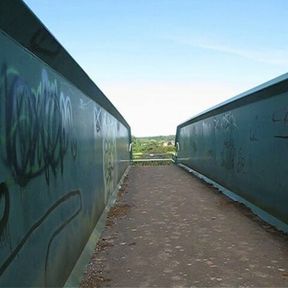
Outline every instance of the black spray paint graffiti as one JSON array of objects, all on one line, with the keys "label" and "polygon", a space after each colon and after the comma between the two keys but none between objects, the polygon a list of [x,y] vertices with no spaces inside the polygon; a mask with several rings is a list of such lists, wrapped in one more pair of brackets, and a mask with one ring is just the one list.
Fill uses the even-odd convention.
[{"label": "black spray paint graffiti", "polygon": [[5,231],[9,216],[10,203],[9,192],[6,184],[4,183],[0,183],[0,242],[3,241],[3,236],[5,235]]},{"label": "black spray paint graffiti", "polygon": [[47,265],[50,251],[50,247],[52,242],[57,235],[79,214],[82,209],[82,198],[81,194],[79,190],[75,190],[67,193],[62,196],[44,213],[42,217],[35,222],[21,240],[17,245],[11,252],[9,256],[5,259],[0,267],[0,276],[1,276],[17,256],[29,238],[44,222],[53,212],[64,204],[74,198],[78,199],[79,204],[78,209],[55,230],[50,239],[48,243],[48,246],[46,254],[45,265],[45,283],[47,283]]},{"label": "black spray paint graffiti", "polygon": [[47,33],[44,28],[39,28],[34,34],[30,41],[30,46],[33,52],[37,52],[42,54],[42,55],[55,57],[56,55],[60,53],[61,49],[61,45],[55,41],[51,39],[50,41],[49,37],[53,38],[51,36],[47,36]]},{"label": "black spray paint graffiti", "polygon": [[65,195],[55,203],[54,204],[55,208],[66,201],[67,203],[69,199],[77,197],[79,206],[77,210],[73,212],[73,214],[66,218],[64,222],[59,224],[59,225],[55,230],[49,240],[46,253],[45,262],[45,277],[44,279],[45,287],[51,286],[52,285],[48,285],[49,274],[48,270],[48,264],[51,250],[51,246],[56,237],[61,233],[63,229],[69,225],[78,215],[81,211],[82,209],[82,197],[80,191],[81,190],[76,190],[70,192]]},{"label": "black spray paint graffiti", "polygon": [[[4,112],[3,110],[4,134],[3,146],[5,152],[2,158],[10,170],[15,182],[21,186],[25,186],[32,179],[44,173],[48,185],[52,174],[56,177],[58,172],[64,173],[64,159],[69,150],[74,160],[77,156],[77,143],[74,131],[72,108],[70,98],[58,89],[56,80],[50,82],[47,72],[43,70],[41,76],[41,80],[36,90],[32,89],[30,85],[20,76],[14,71],[3,66],[1,72],[0,93],[4,98]],[[2,275],[18,255],[29,239],[36,230],[44,223],[47,218],[52,217],[56,210],[60,209],[64,203],[71,203],[76,200],[76,210],[58,225],[48,241],[45,263],[45,284],[48,280],[47,271],[47,266],[51,252],[51,244],[60,232],[77,217],[82,209],[82,200],[80,190],[76,190],[65,194],[58,199],[29,229],[22,237],[15,247],[10,247],[10,252],[0,266],[0,276]],[[5,183],[0,183],[0,242],[4,243],[6,239],[7,224],[9,219],[10,201],[8,188]]]},{"label": "black spray paint graffiti", "polygon": [[2,74],[4,81],[2,88],[5,95],[6,149],[6,162],[10,169],[15,180],[20,186],[24,186],[33,178],[45,173],[47,184],[49,184],[51,171],[56,178],[59,165],[62,175],[64,168],[64,158],[69,149],[75,160],[77,153],[77,144],[74,132],[73,124],[72,109],[70,98],[61,92],[59,93],[56,80],[49,82],[47,72],[43,69],[41,80],[36,91],[32,89],[24,79],[15,73],[8,71],[6,67],[3,67]]},{"label": "black spray paint graffiti", "polygon": [[229,170],[233,170],[235,165],[235,152],[236,152],[234,135],[236,130],[238,129],[234,115],[230,112],[228,112],[221,116],[221,126],[223,130],[224,134],[224,147],[222,152],[221,153],[222,162],[221,165],[227,169]]},{"label": "black spray paint graffiti", "polygon": [[99,133],[101,132],[102,122],[102,115],[101,108],[99,107],[95,107],[94,110],[94,132],[95,136]]},{"label": "black spray paint graffiti", "polygon": [[288,127],[288,107],[283,107],[283,108],[276,111],[272,114],[272,121],[275,126],[280,133],[278,135],[274,135],[274,138],[282,139],[283,140],[287,140],[288,138],[287,125]]},{"label": "black spray paint graffiti", "polygon": [[103,138],[103,163],[104,173],[105,195],[105,204],[109,198],[109,197],[115,188],[115,181],[117,177],[117,167],[116,163],[117,159],[116,152],[116,131],[117,127],[116,120],[106,112],[103,116],[103,122],[105,130],[102,132],[104,133]]}]

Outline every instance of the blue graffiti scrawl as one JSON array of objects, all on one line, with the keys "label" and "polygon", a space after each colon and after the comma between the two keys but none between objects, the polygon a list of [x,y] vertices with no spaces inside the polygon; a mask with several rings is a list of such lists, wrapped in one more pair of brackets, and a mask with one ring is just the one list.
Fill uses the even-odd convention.
[{"label": "blue graffiti scrawl", "polygon": [[6,125],[6,162],[10,169],[15,180],[20,186],[24,186],[33,178],[45,173],[47,184],[49,184],[51,171],[55,177],[59,169],[63,174],[64,164],[64,158],[68,151],[76,158],[77,154],[77,142],[74,134],[72,108],[70,98],[59,91],[56,80],[50,81],[45,70],[42,71],[41,80],[36,90],[32,89],[29,85],[22,77],[3,66],[1,78],[5,80],[1,87],[5,91],[6,99],[5,115]]}]

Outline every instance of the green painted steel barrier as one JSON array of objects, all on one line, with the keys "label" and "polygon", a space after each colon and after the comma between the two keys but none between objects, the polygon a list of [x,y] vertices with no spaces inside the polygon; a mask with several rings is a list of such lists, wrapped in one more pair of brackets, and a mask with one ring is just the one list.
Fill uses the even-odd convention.
[{"label": "green painted steel barrier", "polygon": [[185,167],[190,171],[202,177],[207,181],[212,183],[230,197],[245,204],[261,217],[283,231],[288,231],[288,210],[286,205],[288,201],[288,87],[288,74],[285,74],[221,104],[181,124],[177,128],[176,138],[177,154],[177,163]]},{"label": "green painted steel barrier", "polygon": [[117,189],[120,180],[130,163],[130,153],[129,148],[131,140],[130,127],[118,111],[72,58],[21,0],[1,0],[0,6],[0,172],[0,287],[24,286],[26,287],[63,286],[113,192]]}]

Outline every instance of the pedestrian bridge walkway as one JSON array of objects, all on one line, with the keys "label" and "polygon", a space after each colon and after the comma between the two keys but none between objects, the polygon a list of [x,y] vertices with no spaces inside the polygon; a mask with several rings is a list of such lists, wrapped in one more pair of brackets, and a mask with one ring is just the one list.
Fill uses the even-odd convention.
[{"label": "pedestrian bridge walkway", "polygon": [[202,287],[222,286],[227,287],[283,287],[288,285],[288,249],[286,237],[262,221],[245,207],[232,201],[217,190],[213,188],[187,172],[174,165],[169,166],[143,167],[136,166],[132,167],[126,180],[124,192],[108,216],[107,224],[101,239],[98,243],[81,285],[83,287],[187,287],[193,286]]},{"label": "pedestrian bridge walkway", "polygon": [[[47,29],[22,0],[0,0],[0,7],[0,200],[0,287],[76,287],[85,264],[82,259],[89,259],[91,246],[93,251],[105,214],[132,160],[132,136],[130,126],[122,115],[74,59]],[[82,287],[108,286],[115,287],[253,286],[262,287],[288,286],[288,260],[287,237],[257,218],[246,208],[230,200],[218,191],[176,166],[131,167],[123,196],[109,212],[106,228],[82,282]],[[175,127],[176,163],[199,172],[226,193],[244,203],[269,223],[288,233],[288,155],[287,151],[288,83],[287,73],[228,100],[199,114]],[[153,164],[168,162],[158,155]],[[150,112],[142,109],[144,121]],[[178,108],[175,104],[175,113],[181,113]],[[147,159],[136,160],[147,164]]]}]

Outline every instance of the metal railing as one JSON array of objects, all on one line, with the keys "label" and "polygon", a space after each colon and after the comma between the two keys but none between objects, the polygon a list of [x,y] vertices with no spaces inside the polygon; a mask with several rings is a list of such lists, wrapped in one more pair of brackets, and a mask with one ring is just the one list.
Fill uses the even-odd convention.
[{"label": "metal railing", "polygon": [[169,165],[173,163],[174,161],[174,153],[141,153],[137,154],[133,154],[132,160],[131,161],[133,165],[151,165],[155,166],[160,165]]}]

